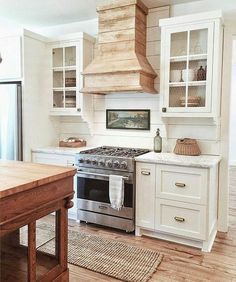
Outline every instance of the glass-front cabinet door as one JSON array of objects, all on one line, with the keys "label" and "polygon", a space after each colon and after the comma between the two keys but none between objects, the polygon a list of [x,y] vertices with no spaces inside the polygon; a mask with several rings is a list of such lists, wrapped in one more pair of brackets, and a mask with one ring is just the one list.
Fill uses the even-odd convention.
[{"label": "glass-front cabinet door", "polygon": [[76,45],[66,46],[52,48],[52,69],[53,79],[52,77],[53,85],[53,89],[52,110],[56,112],[58,111],[67,113],[69,112],[73,113],[78,111],[79,105],[79,87],[78,71],[79,73],[77,54],[77,49],[78,49]]},{"label": "glass-front cabinet door", "polygon": [[214,23],[202,23],[204,24],[192,25],[180,25],[176,27],[167,28],[165,35],[164,68],[164,88],[162,88],[164,95],[162,112],[175,113],[203,113],[210,112],[211,108],[211,85],[212,77],[213,41]]}]

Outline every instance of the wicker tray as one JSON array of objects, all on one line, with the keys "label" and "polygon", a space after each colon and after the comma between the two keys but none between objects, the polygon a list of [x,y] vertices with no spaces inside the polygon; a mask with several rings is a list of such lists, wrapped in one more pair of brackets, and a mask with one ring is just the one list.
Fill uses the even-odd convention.
[{"label": "wicker tray", "polygon": [[86,141],[78,141],[72,142],[64,141],[60,141],[59,143],[59,147],[66,147],[75,148],[82,147],[86,146]]}]

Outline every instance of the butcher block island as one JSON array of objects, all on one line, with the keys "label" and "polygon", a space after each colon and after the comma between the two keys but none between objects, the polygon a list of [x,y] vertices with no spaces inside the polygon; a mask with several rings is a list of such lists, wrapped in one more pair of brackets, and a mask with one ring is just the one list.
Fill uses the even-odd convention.
[{"label": "butcher block island", "polygon": [[[55,166],[29,163],[14,161],[0,161],[0,219],[1,259],[0,272],[1,281],[69,281],[69,271],[67,265],[67,249],[68,237],[67,233],[68,223],[68,209],[73,206],[73,178],[76,169]],[[42,224],[42,219],[51,213],[55,213],[55,248],[54,252],[50,254],[43,250],[43,245],[45,240],[52,239],[52,234],[48,230],[46,224]]]}]

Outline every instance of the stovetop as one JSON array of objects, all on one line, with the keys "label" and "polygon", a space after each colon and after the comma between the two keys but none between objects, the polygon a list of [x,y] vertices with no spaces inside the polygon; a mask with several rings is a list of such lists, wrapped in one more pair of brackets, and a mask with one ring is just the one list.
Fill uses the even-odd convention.
[{"label": "stovetop", "polygon": [[135,167],[134,158],[138,156],[149,152],[149,149],[129,148],[120,147],[106,146],[96,148],[83,151],[76,155],[77,166],[80,167],[98,169],[104,169],[124,171],[133,172]]},{"label": "stovetop", "polygon": [[83,151],[82,151],[79,153],[86,154],[101,156],[111,156],[129,158],[133,158],[148,152],[150,151],[146,149],[143,149],[130,148],[118,147],[106,146],[103,146],[92,149]]}]

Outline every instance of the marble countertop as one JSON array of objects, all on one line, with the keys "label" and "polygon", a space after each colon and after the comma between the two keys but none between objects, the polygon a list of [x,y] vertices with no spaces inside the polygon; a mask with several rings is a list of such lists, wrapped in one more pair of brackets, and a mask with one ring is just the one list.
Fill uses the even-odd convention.
[{"label": "marble countertop", "polygon": [[70,155],[75,155],[75,154],[80,152],[81,151],[91,149],[92,147],[85,146],[83,147],[76,148],[62,147],[48,147],[38,148],[32,149],[32,152],[35,153],[44,153],[53,154]]},{"label": "marble countertop", "polygon": [[175,165],[188,166],[195,167],[208,168],[213,166],[219,163],[222,157],[218,156],[203,155],[197,156],[189,156],[177,155],[173,153],[160,153],[150,152],[145,154],[144,154],[135,158],[136,161],[150,163],[164,164]]}]

